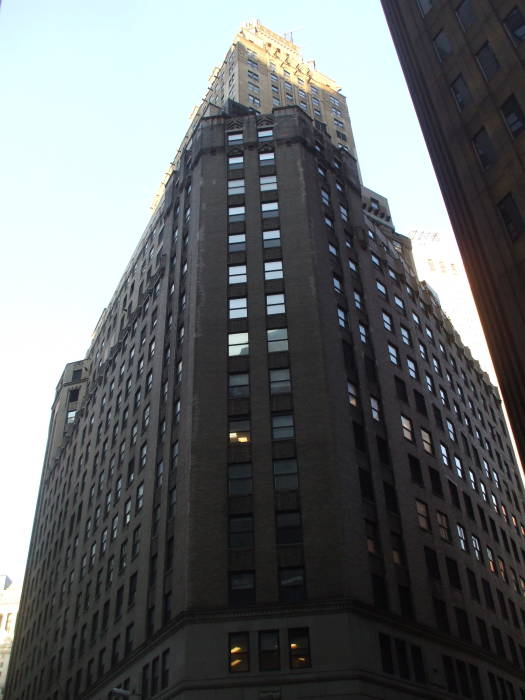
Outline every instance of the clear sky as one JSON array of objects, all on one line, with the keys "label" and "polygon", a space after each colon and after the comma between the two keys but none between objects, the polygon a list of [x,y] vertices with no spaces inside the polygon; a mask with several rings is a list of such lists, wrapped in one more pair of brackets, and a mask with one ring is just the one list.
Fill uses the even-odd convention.
[{"label": "clear sky", "polygon": [[325,5],[309,0],[267,0],[251,10],[245,1],[183,3],[165,0],[3,0],[0,16],[0,93],[2,97],[0,140],[0,222],[2,263],[1,286],[3,342],[0,346],[2,457],[1,461],[0,572],[19,579],[23,574],[55,386],[65,363],[84,357],[100,313],[109,300],[148,219],[152,197],[188,125],[188,115],[204,94],[212,68],[221,62],[241,22],[257,18],[279,34],[292,30],[305,58],[315,59],[318,69],[337,80],[348,100],[364,183],[389,198],[394,221],[400,233],[415,229],[450,233],[450,225],[382,12],[379,0],[332,0]]}]

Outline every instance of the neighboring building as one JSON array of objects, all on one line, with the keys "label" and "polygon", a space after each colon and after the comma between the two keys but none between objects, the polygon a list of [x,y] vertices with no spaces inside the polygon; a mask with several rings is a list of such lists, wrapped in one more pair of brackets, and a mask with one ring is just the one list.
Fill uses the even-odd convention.
[{"label": "neighboring building", "polygon": [[521,457],[525,463],[525,315],[524,310],[525,288],[525,67],[525,7],[514,0],[405,0],[381,0],[434,166],[468,275]]},{"label": "neighboring building", "polygon": [[429,284],[433,291],[438,295],[441,306],[450,319],[465,345],[469,347],[472,353],[478,360],[482,368],[488,373],[492,380],[497,381],[489,352],[460,254],[452,234],[447,235],[438,232],[410,231],[408,235],[412,244],[412,253],[419,278]]},{"label": "neighboring building", "polygon": [[4,698],[4,692],[13,639],[21,592],[20,587],[12,583],[8,576],[2,575],[0,577],[0,698]]},{"label": "neighboring building", "polygon": [[311,85],[292,45],[256,24],[265,49],[240,34],[216,78],[272,86],[305,90],[307,110],[291,103],[259,114],[230,99],[218,113],[196,119],[162,188],[155,212],[95,332],[86,359],[67,365],[57,387],[8,685],[9,700],[104,699],[118,686],[147,698],[254,700],[389,697],[447,699],[457,692],[479,699],[498,691],[524,697],[525,533],[523,489],[504,425],[497,392],[466,350],[431,292],[417,282],[408,238],[394,232],[386,199],[362,187],[352,149],[341,149],[320,120],[314,122],[310,99],[324,91],[346,116],[344,100],[330,85]]}]

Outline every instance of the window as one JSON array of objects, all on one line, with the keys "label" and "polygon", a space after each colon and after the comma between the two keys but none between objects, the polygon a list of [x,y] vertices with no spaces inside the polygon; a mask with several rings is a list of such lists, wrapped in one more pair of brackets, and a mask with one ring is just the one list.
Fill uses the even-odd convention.
[{"label": "window", "polygon": [[245,283],[247,280],[246,265],[230,265],[228,268],[228,284],[234,284]]},{"label": "window", "polygon": [[471,101],[472,97],[467,85],[461,74],[460,74],[451,85],[451,89],[454,96],[459,109],[463,110],[466,105]]},{"label": "window", "polygon": [[272,439],[286,439],[293,438],[295,434],[294,429],[294,423],[292,414],[280,414],[272,416]]},{"label": "window", "polygon": [[254,544],[254,534],[253,515],[240,515],[238,516],[230,516],[229,521],[229,549],[245,549],[253,548]]},{"label": "window", "polygon": [[496,159],[495,151],[491,141],[485,128],[483,128],[473,137],[472,141],[473,147],[482,167],[485,168],[489,167]]},{"label": "window", "polygon": [[240,298],[233,298],[229,299],[229,319],[242,318],[247,317],[247,297],[242,297]]},{"label": "window", "polygon": [[245,672],[249,671],[250,664],[249,663],[249,633],[247,632],[229,634],[229,669],[231,673]]},{"label": "window", "polygon": [[465,475],[461,459],[456,454],[454,457],[454,461],[456,472],[458,478],[463,479],[465,478]]},{"label": "window", "polygon": [[453,423],[448,419],[446,419],[447,429],[449,436],[452,441],[456,442],[456,436],[455,427]]},{"label": "window", "polygon": [[380,294],[386,297],[387,296],[387,292],[386,288],[384,284],[378,280],[376,280],[376,287]]},{"label": "window", "polygon": [[245,183],[244,179],[234,179],[228,181],[228,196],[243,194],[245,193]]},{"label": "window", "polygon": [[414,440],[412,421],[408,418],[402,415],[400,416],[403,437],[409,441],[413,442]]},{"label": "window", "polygon": [[411,345],[411,338],[410,331],[406,328],[404,326],[400,326],[401,337],[404,344],[405,344],[409,346]]},{"label": "window", "polygon": [[338,293],[342,293],[342,283],[341,279],[337,276],[333,274],[333,284],[334,290]]},{"label": "window", "polygon": [[279,369],[270,370],[270,394],[273,395],[277,394],[290,393],[291,389],[291,381],[289,368],[285,368]]},{"label": "window", "polygon": [[398,295],[394,295],[394,302],[397,307],[404,312],[405,308],[405,306],[404,302]]},{"label": "window", "polygon": [[243,463],[233,463],[228,466],[228,491],[229,495],[246,495],[252,493],[252,475],[251,464],[247,462]]},{"label": "window", "polygon": [[243,135],[242,131],[238,131],[240,132],[231,132],[227,134],[227,139],[228,145],[235,145],[239,144],[243,142]]},{"label": "window", "polygon": [[433,448],[432,437],[430,433],[425,429],[421,428],[421,437],[424,451],[429,454],[433,454]]},{"label": "window", "polygon": [[302,628],[300,629],[289,629],[288,632],[289,657],[290,667],[292,669],[306,668],[311,666],[309,636],[309,632],[307,628]]},{"label": "window", "polygon": [[512,136],[515,138],[525,129],[525,121],[523,113],[519,104],[515,96],[511,95],[501,106],[501,110],[507,126]]},{"label": "window", "polygon": [[417,0],[418,4],[420,10],[422,15],[425,16],[432,8],[433,0]]},{"label": "window", "polygon": [[427,504],[423,502],[416,499],[416,510],[418,523],[421,529],[426,531],[430,531],[430,524],[429,513]]},{"label": "window", "polygon": [[229,375],[229,389],[228,394],[230,398],[244,398],[249,396],[249,373],[233,373]]},{"label": "window", "polygon": [[228,207],[228,219],[229,223],[239,222],[243,222],[245,219],[245,206],[243,205],[241,206],[234,206]]},{"label": "window", "polygon": [[267,330],[267,340],[268,352],[279,352],[288,350],[288,333],[287,328],[279,328]]},{"label": "window", "polygon": [[436,511],[436,518],[438,525],[438,529],[440,537],[445,541],[450,542],[451,540],[451,534],[449,526],[448,516],[440,511]]},{"label": "window", "polygon": [[249,605],[255,603],[255,575],[253,571],[246,571],[244,572],[236,572],[230,574],[230,605]]},{"label": "window", "polygon": [[466,534],[464,527],[461,524],[457,523],[457,531],[459,542],[460,547],[463,551],[468,552],[468,546]]},{"label": "window", "polygon": [[427,373],[425,373],[425,378],[428,391],[435,394],[435,390],[433,378]]},{"label": "window", "polygon": [[337,307],[337,316],[339,325],[343,328],[345,328],[347,324],[346,315],[346,313],[344,309],[340,307]]},{"label": "window", "polygon": [[266,295],[266,311],[267,315],[284,314],[285,312],[285,297],[283,293],[279,294],[272,294]]},{"label": "window", "polygon": [[368,343],[367,342],[367,337],[368,333],[367,332],[367,328],[364,324],[360,323],[359,322],[358,327],[360,341],[364,344]]},{"label": "window", "polygon": [[259,153],[259,162],[260,166],[264,166],[273,165],[275,161],[274,158],[275,155],[273,151],[271,151],[267,152]]},{"label": "window", "polygon": [[433,42],[434,48],[438,57],[440,61],[444,61],[452,52],[452,47],[448,36],[444,30],[442,30],[434,37]]},{"label": "window", "polygon": [[250,419],[237,419],[229,421],[229,440],[230,444],[245,444],[250,442]]},{"label": "window", "polygon": [[279,212],[279,206],[277,200],[272,202],[265,202],[261,203],[261,214],[263,219],[271,218],[278,216]]},{"label": "window", "polygon": [[457,6],[456,12],[458,19],[464,31],[465,31],[474,23],[476,18],[474,13],[473,4],[473,0],[464,0]]},{"label": "window", "polygon": [[505,227],[510,236],[513,240],[517,239],[525,230],[525,225],[522,216],[514,199],[513,195],[509,193],[499,202],[498,207],[499,212]]},{"label": "window", "polygon": [[276,175],[271,175],[267,176],[260,176],[260,191],[263,192],[268,191],[272,191],[277,189],[277,179]]},{"label": "window", "polygon": [[363,308],[363,302],[361,293],[357,291],[354,291],[354,303],[355,307],[359,310]]},{"label": "window", "polygon": [[372,396],[370,397],[371,415],[373,420],[380,421],[380,405],[378,399]]},{"label": "window", "polygon": [[399,366],[399,356],[397,348],[391,344],[388,344],[387,346],[389,358],[392,363],[393,364]]},{"label": "window", "polygon": [[349,258],[348,261],[348,265],[351,271],[355,272],[356,273],[358,272],[358,268],[357,264],[353,260]]},{"label": "window", "polygon": [[418,373],[417,366],[413,359],[409,357],[407,357],[407,364],[408,370],[410,377],[411,377],[416,380],[418,379]]},{"label": "window", "polygon": [[298,486],[297,463],[295,459],[279,459],[273,461],[274,490],[278,491],[295,490],[299,487]]},{"label": "window", "polygon": [[283,265],[282,260],[275,260],[273,261],[269,261],[264,263],[264,280],[278,279],[283,278]]},{"label": "window", "polygon": [[519,43],[525,39],[525,19],[523,13],[518,7],[514,7],[511,11],[505,18],[503,21],[504,25],[515,44]]},{"label": "window", "polygon": [[358,407],[358,397],[356,385],[351,382],[347,380],[347,387],[348,399],[351,406]]},{"label": "window", "polygon": [[488,567],[491,572],[497,575],[494,552],[488,545],[486,549],[487,551]]},{"label": "window", "polygon": [[269,248],[278,247],[281,245],[280,236],[280,229],[274,229],[272,230],[263,231],[263,248]]},{"label": "window", "polygon": [[269,141],[273,139],[273,129],[271,128],[266,128],[264,129],[259,129],[257,133],[258,133],[258,141],[261,142],[265,141]]},{"label": "window", "polygon": [[248,355],[249,353],[249,344],[248,333],[229,333],[228,336],[228,354],[231,358],[233,356]]},{"label": "window", "polygon": [[495,73],[500,69],[500,65],[489,42],[487,41],[476,54],[476,58],[481,69],[487,81],[491,79]]},{"label": "window", "polygon": [[238,155],[240,156],[230,156],[228,159],[228,166],[229,170],[233,170],[242,169],[244,166],[243,159],[243,155]]},{"label": "window", "polygon": [[279,632],[276,630],[259,631],[259,671],[269,671],[280,670]]}]

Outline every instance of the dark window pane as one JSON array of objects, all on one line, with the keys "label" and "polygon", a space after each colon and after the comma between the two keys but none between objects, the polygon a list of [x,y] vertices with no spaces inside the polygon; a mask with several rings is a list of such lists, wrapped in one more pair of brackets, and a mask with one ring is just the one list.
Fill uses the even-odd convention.
[{"label": "dark window pane", "polygon": [[473,8],[473,4],[472,0],[464,0],[457,6],[456,13],[461,25],[463,30],[467,30],[475,21],[476,17]]},{"label": "dark window pane", "polygon": [[253,572],[236,572],[230,574],[230,605],[248,605],[255,602],[255,576]]},{"label": "dark window pane", "polygon": [[425,15],[431,10],[432,6],[432,0],[417,0],[421,12],[423,16]]},{"label": "dark window pane", "polygon": [[517,43],[523,41],[525,38],[525,19],[520,9],[515,7],[507,16],[504,20],[504,24],[512,39]]},{"label": "dark window pane", "polygon": [[284,602],[297,602],[305,599],[305,593],[304,570],[301,568],[295,567],[297,568],[284,568],[279,570],[279,586],[280,600]]},{"label": "dark window pane", "polygon": [[259,632],[259,668],[261,671],[280,670],[279,632],[275,629],[270,631],[263,631]]},{"label": "dark window pane", "polygon": [[514,199],[512,194],[508,193],[498,204],[498,209],[506,229],[512,239],[516,239],[523,233],[525,228],[523,219]]},{"label": "dark window pane", "polygon": [[433,38],[433,44],[439,59],[442,61],[448,57],[452,52],[452,47],[448,37],[448,36],[443,29]]},{"label": "dark window pane", "polygon": [[525,121],[523,113],[519,104],[514,95],[512,95],[501,105],[501,110],[507,125],[513,137],[517,137],[525,128]]},{"label": "dark window pane", "polygon": [[495,161],[495,152],[491,141],[484,127],[473,137],[472,141],[475,151],[483,168],[486,168]]},{"label": "dark window pane", "polygon": [[389,636],[383,634],[379,634],[380,652],[381,652],[382,668],[385,673],[394,674],[394,665],[392,652],[390,638]]},{"label": "dark window pane", "polygon": [[485,77],[488,80],[499,70],[500,66],[489,42],[486,42],[476,54],[476,58]]},{"label": "dark window pane", "polygon": [[460,110],[463,110],[465,106],[472,100],[471,95],[467,85],[461,74],[456,79],[451,85],[452,92],[455,98],[458,106]]}]

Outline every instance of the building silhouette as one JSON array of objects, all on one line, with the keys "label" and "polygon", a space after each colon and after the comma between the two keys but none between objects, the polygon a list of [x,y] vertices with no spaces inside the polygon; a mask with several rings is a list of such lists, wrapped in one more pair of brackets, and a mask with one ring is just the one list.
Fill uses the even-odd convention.
[{"label": "building silhouette", "polygon": [[393,0],[381,0],[385,13],[451,220],[480,316],[521,458],[525,461],[525,364],[523,360],[525,337],[525,317],[523,307],[525,295],[525,172],[524,168],[525,94],[525,9],[522,4],[506,0],[464,0],[453,3],[442,0],[417,0],[400,3]]},{"label": "building silhouette", "polygon": [[361,185],[344,97],[312,66],[302,62],[295,46],[255,22],[242,28],[213,81],[157,197],[154,214],[97,328],[85,359],[67,365],[57,387],[8,682],[8,700],[107,699],[114,687],[147,698],[387,698],[516,697],[525,693],[523,626],[525,622],[525,519],[522,484],[502,418],[498,394],[460,340],[430,289],[416,280],[408,238],[394,231],[386,199]]},{"label": "building silhouette", "polygon": [[4,689],[10,657],[19,604],[21,590],[19,586],[13,583],[9,577],[1,574],[0,579],[0,698],[4,698]]}]

